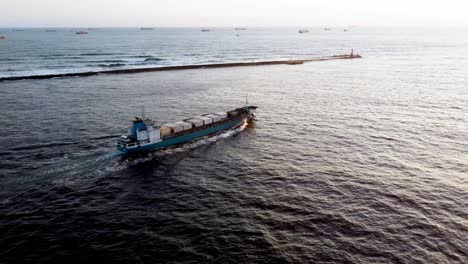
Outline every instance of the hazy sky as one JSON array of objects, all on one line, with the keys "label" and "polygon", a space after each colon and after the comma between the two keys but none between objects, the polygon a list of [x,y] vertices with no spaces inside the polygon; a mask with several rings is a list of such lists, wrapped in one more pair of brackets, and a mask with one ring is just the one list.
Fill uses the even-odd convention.
[{"label": "hazy sky", "polygon": [[314,0],[0,0],[0,27],[10,27],[77,26],[89,27],[120,26],[193,26],[197,27],[210,26],[348,26],[352,25],[363,26],[468,26],[468,0]]}]

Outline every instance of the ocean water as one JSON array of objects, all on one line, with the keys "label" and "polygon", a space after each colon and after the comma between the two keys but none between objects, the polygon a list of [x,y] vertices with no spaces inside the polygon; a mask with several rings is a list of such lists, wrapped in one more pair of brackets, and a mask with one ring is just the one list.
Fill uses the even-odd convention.
[{"label": "ocean water", "polygon": [[[46,33],[44,29],[0,30],[7,38],[0,41],[0,76],[19,76],[60,72],[75,72],[115,68],[325,56],[349,52],[351,48],[363,55],[362,59],[315,62],[298,65],[227,68],[0,82],[0,137],[4,143],[0,153],[0,263],[320,263],[468,263],[468,52],[467,30],[377,29],[353,28],[349,31],[312,29],[309,34],[299,34],[292,28],[250,29],[244,31],[218,28],[204,34],[197,29],[156,29],[148,32],[135,29],[91,29],[88,35],[75,35],[69,28]],[[146,115],[163,122],[178,120],[198,114],[225,110],[243,105],[245,92],[249,94],[250,104],[258,106],[258,121],[246,127],[141,157],[123,158],[116,153],[116,141],[144,105]]]}]

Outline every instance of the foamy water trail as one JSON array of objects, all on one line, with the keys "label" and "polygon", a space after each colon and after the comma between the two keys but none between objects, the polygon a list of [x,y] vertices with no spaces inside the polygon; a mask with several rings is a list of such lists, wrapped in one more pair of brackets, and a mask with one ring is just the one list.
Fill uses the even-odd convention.
[{"label": "foamy water trail", "polygon": [[180,147],[172,148],[162,151],[166,154],[170,154],[188,151],[202,146],[216,142],[220,140],[228,138],[242,131],[247,127],[248,123],[244,122],[240,127],[233,129],[228,130],[216,135],[202,138],[191,143],[186,144]]}]

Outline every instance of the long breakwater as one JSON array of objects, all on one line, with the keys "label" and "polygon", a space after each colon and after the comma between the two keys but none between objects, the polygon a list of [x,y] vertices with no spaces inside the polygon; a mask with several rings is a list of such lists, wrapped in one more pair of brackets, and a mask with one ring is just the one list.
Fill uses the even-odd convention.
[{"label": "long breakwater", "polygon": [[125,74],[149,72],[183,70],[195,69],[212,68],[239,67],[254,66],[277,65],[285,64],[292,65],[301,64],[309,62],[325,61],[343,59],[352,59],[361,58],[361,55],[337,55],[333,56],[322,57],[294,60],[279,60],[263,61],[243,62],[225,63],[203,64],[172,66],[153,67],[129,69],[121,69],[85,72],[73,73],[64,73],[40,75],[19,76],[5,77],[0,77],[0,82],[5,81],[11,81],[31,79],[47,79],[65,77],[84,77],[102,74]]}]

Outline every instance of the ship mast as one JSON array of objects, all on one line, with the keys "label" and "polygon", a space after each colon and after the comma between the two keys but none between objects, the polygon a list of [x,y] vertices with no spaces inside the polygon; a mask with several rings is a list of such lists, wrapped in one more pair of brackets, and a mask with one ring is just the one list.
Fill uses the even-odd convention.
[{"label": "ship mast", "polygon": [[141,111],[142,119],[145,119],[145,109],[143,104],[141,107]]}]

